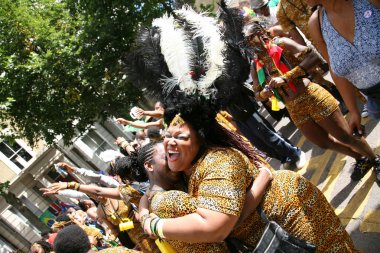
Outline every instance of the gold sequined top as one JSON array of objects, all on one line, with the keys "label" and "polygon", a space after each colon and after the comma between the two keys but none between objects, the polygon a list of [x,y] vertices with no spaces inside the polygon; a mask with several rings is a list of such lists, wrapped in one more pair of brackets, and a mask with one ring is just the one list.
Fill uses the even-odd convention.
[{"label": "gold sequined top", "polygon": [[308,26],[308,22],[312,13],[311,9],[304,0],[280,0],[278,5],[277,18],[279,23],[286,32],[288,32],[296,27],[301,30],[301,31],[306,37],[309,41],[311,37],[310,35]]},{"label": "gold sequined top", "polygon": [[122,199],[125,203],[130,203],[128,202],[135,204],[137,207],[142,196],[142,194],[131,186],[129,185],[120,185],[119,188],[120,195]]},{"label": "gold sequined top", "polygon": [[118,206],[113,206],[111,201],[108,198],[107,201],[103,206],[103,209],[106,216],[106,219],[111,223],[116,226],[123,222],[124,219],[128,218],[132,220],[133,220],[133,211],[131,206],[128,202],[128,206],[123,200],[118,200]]},{"label": "gold sequined top", "polygon": [[103,238],[103,236],[99,229],[92,227],[86,226],[88,225],[83,225],[82,228],[88,236],[92,236],[98,238],[98,239]]}]

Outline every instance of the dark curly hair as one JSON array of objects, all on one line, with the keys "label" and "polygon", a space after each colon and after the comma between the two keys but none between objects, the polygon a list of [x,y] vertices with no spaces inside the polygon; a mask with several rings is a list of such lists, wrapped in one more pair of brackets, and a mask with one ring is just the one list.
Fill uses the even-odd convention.
[{"label": "dark curly hair", "polygon": [[65,222],[70,221],[71,221],[70,217],[66,214],[61,214],[57,216],[55,220],[58,222],[65,221]]},{"label": "dark curly hair", "polygon": [[54,244],[54,251],[57,253],[87,253],[91,249],[91,245],[89,239],[87,235],[83,229],[76,225],[71,225],[66,227],[60,231],[55,239]]},{"label": "dark curly hair", "polygon": [[115,175],[119,175],[122,180],[136,181],[140,182],[144,182],[148,180],[145,170],[141,170],[137,161],[137,159],[138,159],[136,154],[132,154],[132,155],[124,157],[120,157],[122,158],[116,160],[114,168]]},{"label": "dark curly hair", "polygon": [[155,126],[152,126],[147,128],[147,136],[150,140],[155,141],[162,140],[163,138],[163,137],[161,133],[161,129],[159,127]]},{"label": "dark curly hair", "polygon": [[256,165],[263,163],[263,159],[240,135],[225,128],[218,123],[215,118],[218,111],[218,107],[212,99],[206,98],[198,94],[188,95],[182,92],[177,92],[165,100],[165,108],[164,119],[168,126],[175,116],[180,113],[182,118],[195,130],[200,138],[202,144],[206,146],[233,147],[237,149],[253,160]]},{"label": "dark curly hair", "polygon": [[194,128],[202,139],[207,139],[206,137],[210,130],[210,126],[215,125],[216,121],[215,117],[219,109],[215,102],[212,98],[205,98],[204,96],[196,94],[188,95],[184,92],[178,90],[173,92],[164,100],[165,105],[164,120],[167,125],[169,125],[173,118],[180,112],[182,118]]},{"label": "dark curly hair", "polygon": [[[33,243],[33,244],[32,247],[35,243],[36,244],[37,244],[41,246],[45,253],[50,253],[52,250],[53,249],[51,244],[43,240],[40,240]],[[33,253],[34,251],[32,252],[31,250],[32,246],[28,252],[31,253]]]}]

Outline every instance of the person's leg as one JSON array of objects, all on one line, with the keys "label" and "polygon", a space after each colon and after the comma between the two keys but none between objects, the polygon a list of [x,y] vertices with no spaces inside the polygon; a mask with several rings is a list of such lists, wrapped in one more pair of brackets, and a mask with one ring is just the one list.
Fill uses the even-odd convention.
[{"label": "person's leg", "polygon": [[[259,149],[267,153],[271,157],[279,159],[282,163],[290,160],[295,162],[299,159],[300,151],[295,147],[291,144],[287,142],[277,133],[268,127],[260,115],[256,111],[252,116],[247,119],[244,123],[240,122],[237,123],[239,129],[247,139],[248,139]],[[261,147],[258,146],[253,138],[254,136],[257,142],[263,144]]]},{"label": "person's leg", "polygon": [[347,122],[343,116],[340,110],[335,110],[331,115],[320,121],[317,124],[321,126],[323,129],[334,137],[342,144],[354,151],[362,157],[366,157],[371,160],[374,160],[376,157],[375,153],[365,140],[364,137],[358,138],[350,134],[349,126]]},{"label": "person's leg", "polygon": [[356,159],[360,159],[361,155],[350,148],[329,135],[329,133],[314,121],[309,121],[298,127],[302,134],[310,141],[321,148],[334,150],[352,157]]}]

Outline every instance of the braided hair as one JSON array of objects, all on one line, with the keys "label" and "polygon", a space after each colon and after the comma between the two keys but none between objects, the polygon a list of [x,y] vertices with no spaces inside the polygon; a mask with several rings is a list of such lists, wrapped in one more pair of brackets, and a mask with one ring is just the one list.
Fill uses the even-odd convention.
[{"label": "braided hair", "polygon": [[140,149],[137,156],[137,161],[139,168],[144,169],[145,172],[144,166],[144,163],[147,162],[151,163],[155,162],[153,160],[154,147],[160,142],[149,142],[149,143],[140,148]]},{"label": "braided hair", "polygon": [[[145,175],[146,176],[147,176],[144,165],[145,162],[148,162],[154,164],[153,155],[155,148],[156,145],[162,143],[161,141],[152,141],[140,148],[140,149],[137,156],[137,162],[138,166],[137,166],[140,171],[140,173]],[[141,182],[143,181],[138,181]]]},{"label": "braided hair", "polygon": [[114,169],[115,174],[119,176],[123,181],[126,180],[133,181],[144,182],[148,180],[144,170],[143,172],[138,168],[139,166],[137,162],[137,155],[135,154],[131,154],[130,156],[122,157],[121,158],[116,160],[115,164]]}]

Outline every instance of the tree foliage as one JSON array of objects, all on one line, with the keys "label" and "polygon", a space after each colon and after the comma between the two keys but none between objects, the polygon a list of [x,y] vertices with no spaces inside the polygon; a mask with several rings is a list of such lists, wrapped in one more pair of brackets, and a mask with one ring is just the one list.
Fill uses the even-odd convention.
[{"label": "tree foliage", "polygon": [[0,113],[2,123],[8,121],[20,137],[25,137],[32,144],[42,138],[48,143],[53,143],[56,136],[62,136],[65,143],[69,143],[73,137],[83,132],[98,119],[103,120],[112,115],[123,115],[141,96],[141,92],[127,82],[122,69],[121,58],[133,43],[134,35],[141,25],[150,24],[152,19],[161,15],[175,4],[181,4],[185,1],[159,0],[60,0],[1,0],[0,8],[0,101],[5,101],[8,96],[15,100],[9,105],[7,114]]}]

